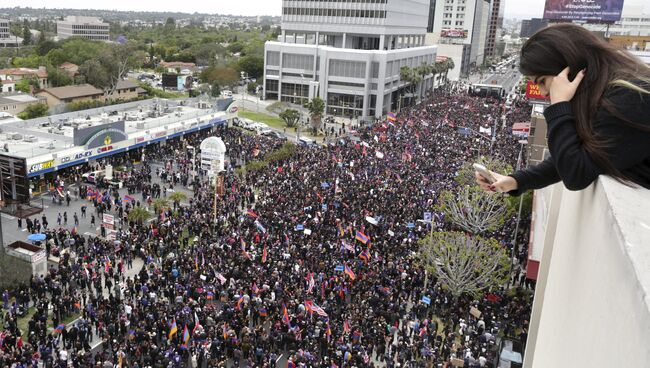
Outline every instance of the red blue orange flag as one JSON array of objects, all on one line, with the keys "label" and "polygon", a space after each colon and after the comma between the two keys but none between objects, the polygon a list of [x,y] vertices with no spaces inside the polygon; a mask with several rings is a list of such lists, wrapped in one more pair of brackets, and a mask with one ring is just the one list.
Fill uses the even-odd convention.
[{"label": "red blue orange flag", "polygon": [[367,244],[370,239],[369,237],[362,232],[357,230],[355,238],[360,241],[364,244]]},{"label": "red blue orange flag", "polygon": [[348,265],[345,265],[344,268],[344,272],[351,280],[355,280],[356,279],[356,275]]}]

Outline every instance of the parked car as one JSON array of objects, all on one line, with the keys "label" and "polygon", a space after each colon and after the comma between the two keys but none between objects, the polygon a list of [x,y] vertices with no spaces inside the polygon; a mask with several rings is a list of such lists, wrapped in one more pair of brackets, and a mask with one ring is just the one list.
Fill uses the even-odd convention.
[{"label": "parked car", "polygon": [[264,132],[260,133],[262,135],[273,138],[278,139],[285,141],[288,139],[282,134],[280,132],[269,129]]},{"label": "parked car", "polygon": [[253,128],[258,134],[261,134],[263,130],[264,131],[270,130],[269,126],[263,123],[256,122]]},{"label": "parked car", "polygon": [[317,145],[315,141],[309,138],[303,137],[302,137],[298,139],[297,144],[301,146],[309,148],[314,147],[318,146]]},{"label": "parked car", "polygon": [[86,173],[82,175],[82,178],[87,182],[93,184],[97,184],[97,183],[103,176],[103,171],[95,171],[87,173]]}]

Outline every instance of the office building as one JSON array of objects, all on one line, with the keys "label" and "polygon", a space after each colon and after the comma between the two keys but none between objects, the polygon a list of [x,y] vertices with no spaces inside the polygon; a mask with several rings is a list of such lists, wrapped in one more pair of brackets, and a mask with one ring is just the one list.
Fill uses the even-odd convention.
[{"label": "office building", "polygon": [[501,29],[503,28],[503,24],[505,7],[504,0],[492,0],[490,4],[489,15],[490,13],[486,39],[485,50],[485,58],[491,58],[497,56],[497,42],[501,35]]},{"label": "office building", "polygon": [[535,33],[541,29],[546,28],[549,24],[548,20],[539,18],[534,18],[530,19],[522,20],[520,33],[520,37],[527,38],[531,37]]},{"label": "office building", "polygon": [[[268,41],[265,46],[264,94],[266,98],[300,104],[315,96],[321,97],[326,102],[326,114],[356,118],[366,118],[379,117],[390,111],[399,109],[400,105],[407,102],[403,100],[408,84],[400,79],[400,68],[404,66],[415,67],[425,64],[434,64],[436,59],[436,46],[425,46],[425,37],[431,0],[377,0],[362,2],[349,0],[341,1],[300,2],[283,0],[282,5],[282,32],[277,41]],[[405,96],[409,99],[416,99],[425,91],[433,86],[433,74],[423,76],[423,82],[414,89],[414,95]]]},{"label": "office building", "polygon": [[0,48],[9,47],[17,47],[21,45],[23,40],[22,38],[11,35],[10,30],[10,24],[9,20],[5,19],[0,19]]},{"label": "office building", "polygon": [[103,22],[98,18],[94,17],[74,16],[67,16],[65,20],[57,21],[57,34],[60,39],[66,39],[70,37],[80,37],[91,40],[102,41],[109,41],[110,29],[109,23]]},{"label": "office building", "polygon": [[442,46],[446,44],[444,55],[457,55],[459,59],[453,56],[454,62],[459,68],[459,76],[464,77],[469,75],[470,71],[478,67],[484,62],[487,36],[488,32],[488,23],[490,16],[490,2],[486,0],[436,0],[433,24],[433,31],[426,43]]}]

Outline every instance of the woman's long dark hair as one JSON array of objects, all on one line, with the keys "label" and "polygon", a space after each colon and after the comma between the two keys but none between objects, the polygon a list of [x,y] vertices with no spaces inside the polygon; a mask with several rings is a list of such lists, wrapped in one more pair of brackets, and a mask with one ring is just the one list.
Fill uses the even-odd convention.
[{"label": "woman's long dark hair", "polygon": [[568,23],[550,26],[535,33],[523,46],[521,50],[520,69],[521,73],[528,76],[557,75],[568,66],[570,68],[569,81],[573,79],[582,69],[586,69],[586,73],[571,102],[572,110],[576,120],[576,129],[585,149],[604,172],[620,180],[627,179],[612,163],[604,150],[612,143],[608,138],[595,135],[592,126],[600,106],[632,127],[645,131],[650,131],[649,127],[623,117],[613,104],[605,95],[605,91],[612,86],[622,86],[650,96],[650,68],[624,50],[619,50],[583,27]]}]

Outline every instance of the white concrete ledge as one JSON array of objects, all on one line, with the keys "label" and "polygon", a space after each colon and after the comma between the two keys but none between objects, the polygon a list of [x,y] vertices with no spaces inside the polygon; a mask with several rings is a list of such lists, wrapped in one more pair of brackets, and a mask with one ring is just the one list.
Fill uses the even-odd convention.
[{"label": "white concrete ledge", "polygon": [[625,186],[610,178],[601,176],[594,184],[582,191],[568,191],[560,184],[536,193],[545,197],[547,224],[544,236],[539,236],[541,245],[533,240],[533,247],[544,247],[540,268],[524,365],[529,368],[566,367],[648,367],[650,363],[650,190]]}]

